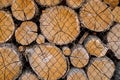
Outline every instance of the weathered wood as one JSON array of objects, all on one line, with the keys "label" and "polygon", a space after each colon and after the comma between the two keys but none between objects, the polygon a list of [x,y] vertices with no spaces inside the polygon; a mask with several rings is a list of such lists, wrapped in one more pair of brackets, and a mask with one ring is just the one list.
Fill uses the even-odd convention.
[{"label": "weathered wood", "polygon": [[102,58],[95,58],[93,59],[88,67],[87,73],[89,80],[110,80],[113,75],[113,74],[115,70],[115,66],[113,62],[113,61],[106,57]]},{"label": "weathered wood", "polygon": [[89,34],[90,33],[86,32],[84,34],[79,41],[79,44],[82,44]]},{"label": "weathered wood", "polygon": [[39,34],[36,40],[37,44],[40,44],[45,43],[45,37],[43,35]]},{"label": "weathered wood", "polygon": [[96,36],[89,35],[91,36],[88,36],[84,42],[84,45],[88,53],[90,53],[90,55],[95,55],[93,56],[100,57],[105,56],[108,50],[107,46]]},{"label": "weathered wood", "polygon": [[10,6],[12,4],[13,0],[0,0],[0,9],[2,9],[2,8]]},{"label": "weathered wood", "polygon": [[81,68],[87,65],[89,60],[89,56],[87,52],[83,46],[81,45],[77,45],[77,47],[76,45],[72,51],[71,55],[70,56],[70,60],[73,66],[80,68]]},{"label": "weathered wood", "polygon": [[29,71],[24,72],[20,77],[19,80],[39,80],[37,76],[33,73]]},{"label": "weathered wood", "polygon": [[23,22],[20,26],[20,28],[19,26],[15,32],[15,37],[17,42],[23,45],[28,45],[34,41],[37,37],[37,26],[34,22],[30,21],[25,21],[27,22]]},{"label": "weathered wood", "polygon": [[22,64],[18,55],[15,48],[7,46],[8,45],[2,45],[4,46],[0,46],[0,80],[13,80],[18,77],[21,72],[21,70]]},{"label": "weathered wood", "polygon": [[107,37],[108,44],[107,44],[110,49],[114,52],[116,57],[119,59],[120,59],[120,24],[116,24],[113,28],[112,26],[112,29],[108,32]]},{"label": "weathered wood", "polygon": [[64,46],[62,49],[64,55],[66,56],[70,56],[71,52],[71,49],[69,48],[70,47]]},{"label": "weathered wood", "polygon": [[81,22],[85,25],[83,26],[93,31],[99,32],[104,31],[108,29],[109,29],[109,28],[112,24],[113,19],[113,15],[112,15],[111,11],[107,5],[102,2],[100,1],[102,0],[88,0],[88,2],[84,5],[80,11],[80,18]]},{"label": "weathered wood", "polygon": [[66,0],[67,5],[74,9],[77,8],[81,7],[83,2],[85,1],[83,0]]},{"label": "weathered wood", "polygon": [[49,42],[54,43],[60,45],[67,44],[71,42],[76,39],[76,38],[78,35],[80,31],[80,28],[78,18],[76,13],[71,9],[67,7],[63,6],[58,6],[50,8],[49,8],[45,10],[44,11],[42,14],[40,21],[41,24],[40,25],[41,30],[43,34],[48,40]]},{"label": "weathered wood", "polygon": [[74,68],[70,69],[70,70],[67,76],[67,80],[88,80],[86,73],[85,74],[84,70],[75,68]]},{"label": "weathered wood", "polygon": [[37,3],[43,6],[54,6],[60,3],[62,0],[36,0]]},{"label": "weathered wood", "polygon": [[28,56],[29,61],[32,68],[41,79],[48,80],[56,80],[60,78],[64,75],[67,70],[67,63],[66,59],[62,53],[62,51],[58,48],[55,46],[51,44],[40,44],[42,45],[37,45],[32,48],[29,50],[27,51],[32,54]]},{"label": "weathered wood", "polygon": [[112,12],[112,13],[114,17],[114,21],[120,23],[120,7],[115,7]]},{"label": "weathered wood", "polygon": [[34,4],[34,0],[14,0],[13,4],[12,2],[12,7],[11,8],[13,16],[17,19],[22,21],[29,20],[33,18],[37,12],[37,7],[35,3]]},{"label": "weathered wood", "polygon": [[10,14],[9,14],[4,11],[0,11],[0,43],[4,43],[8,41],[12,36],[14,32],[15,28],[15,26],[12,18]]},{"label": "weathered wood", "polygon": [[115,8],[119,3],[119,0],[104,0],[104,2],[108,4],[108,6],[109,4],[111,8]]}]

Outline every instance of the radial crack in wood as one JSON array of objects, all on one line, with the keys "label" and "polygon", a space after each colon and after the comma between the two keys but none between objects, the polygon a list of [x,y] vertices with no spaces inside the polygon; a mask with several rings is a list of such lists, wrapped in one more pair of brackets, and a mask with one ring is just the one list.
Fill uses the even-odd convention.
[{"label": "radial crack in wood", "polygon": [[28,45],[34,41],[37,37],[37,26],[34,22],[30,21],[25,21],[27,22],[23,22],[20,26],[20,28],[19,26],[15,32],[15,37],[17,42],[23,45]]},{"label": "radial crack in wood", "polygon": [[102,0],[89,0],[82,8],[80,11],[80,18],[81,22],[85,25],[83,26],[93,31],[99,32],[104,31],[108,29],[109,29],[109,28],[112,24],[113,20],[113,16],[111,12],[111,11],[107,5],[102,2],[100,1]]},{"label": "radial crack in wood", "polygon": [[91,62],[89,66],[88,65],[87,73],[89,80],[110,80],[113,75],[113,74],[115,70],[115,66],[113,62],[113,61],[106,57],[102,57],[104,58],[94,58]]},{"label": "radial crack in wood", "polygon": [[67,63],[66,59],[62,53],[62,51],[58,48],[55,46],[51,44],[40,44],[42,45],[37,45],[32,48],[33,49],[28,50],[29,54],[30,53],[32,54],[28,56],[30,64],[33,69],[40,78],[46,80],[56,80],[60,78],[66,73],[67,69]]},{"label": "radial crack in wood", "polygon": [[77,15],[74,11],[67,7],[63,6],[58,6],[50,8],[49,8],[45,10],[42,14],[40,21],[40,27],[43,34],[48,40],[49,41],[56,44],[60,45],[67,44],[71,42],[76,39],[76,38],[80,32],[80,28],[78,19]]}]

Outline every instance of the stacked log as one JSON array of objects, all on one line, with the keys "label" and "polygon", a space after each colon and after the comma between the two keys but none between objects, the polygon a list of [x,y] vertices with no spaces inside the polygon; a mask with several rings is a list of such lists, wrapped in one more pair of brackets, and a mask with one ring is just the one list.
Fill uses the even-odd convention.
[{"label": "stacked log", "polygon": [[13,1],[14,0],[1,0],[0,3],[0,9],[10,6],[11,6],[11,5]]},{"label": "stacked log", "polygon": [[120,6],[119,8],[118,6],[114,8],[112,12],[112,13],[114,17],[114,21],[120,23]]}]

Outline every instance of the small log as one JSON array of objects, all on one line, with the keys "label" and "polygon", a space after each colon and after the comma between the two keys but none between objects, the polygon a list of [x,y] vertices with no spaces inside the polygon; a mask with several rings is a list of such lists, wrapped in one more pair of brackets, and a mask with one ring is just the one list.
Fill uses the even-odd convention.
[{"label": "small log", "polygon": [[89,54],[97,57],[100,57],[105,56],[108,50],[107,46],[101,41],[98,37],[90,35],[91,36],[88,36],[86,40],[84,42],[85,47],[88,53],[91,53]]},{"label": "small log", "polygon": [[85,25],[83,26],[93,31],[99,32],[104,31],[108,29],[109,29],[112,24],[113,20],[113,16],[110,9],[107,5],[102,2],[100,1],[102,0],[88,0],[88,2],[81,8],[80,13],[80,18],[81,22]]},{"label": "small log", "polygon": [[0,46],[0,80],[14,80],[18,77],[21,72],[22,64],[18,55],[15,49],[6,45],[2,46]]},{"label": "small log", "polygon": [[15,28],[15,26],[12,18],[10,14],[9,14],[4,11],[0,11],[0,43],[4,43],[8,41],[12,36],[14,32]]},{"label": "small log", "polygon": [[34,22],[30,21],[25,21],[27,22],[23,22],[20,26],[20,28],[19,26],[15,32],[15,37],[17,42],[23,45],[28,45],[34,41],[35,39],[36,41],[37,35],[37,26]]},{"label": "small log", "polygon": [[70,56],[71,52],[71,49],[69,48],[70,47],[64,46],[62,49],[64,55],[66,56]]},{"label": "small log", "polygon": [[75,9],[81,7],[83,2],[85,1],[83,0],[66,0],[67,5],[72,8]]},{"label": "small log", "polygon": [[112,29],[108,32],[107,37],[108,44],[107,44],[110,49],[114,52],[116,57],[119,59],[120,59],[120,24],[116,24],[113,28],[112,26]]},{"label": "small log", "polygon": [[35,3],[34,4],[34,0],[14,0],[13,4],[12,2],[12,7],[11,8],[13,16],[17,19],[23,21],[29,20],[33,18],[37,12],[37,7]]},{"label": "small log", "polygon": [[111,5],[109,6],[113,9],[119,4],[119,0],[104,0],[104,1],[106,4]]},{"label": "small log", "polygon": [[112,12],[112,13],[114,17],[114,21],[120,23],[120,7],[115,7]]},{"label": "small log", "polygon": [[28,58],[31,66],[38,76],[39,77],[44,80],[56,80],[60,78],[66,73],[67,69],[67,63],[66,59],[62,53],[62,51],[58,48],[55,46],[51,44],[40,44],[42,45],[37,45],[32,48],[29,50],[28,50],[31,55],[28,55]]},{"label": "small log", "polygon": [[13,0],[0,0],[0,9],[2,9],[2,8],[10,6],[12,4]]},{"label": "small log", "polygon": [[24,52],[26,48],[24,47],[26,46],[19,46],[18,49],[19,52]]},{"label": "small log", "polygon": [[84,70],[75,68],[74,68],[70,69],[70,70],[67,76],[67,80],[88,80],[86,73],[85,74]]},{"label": "small log", "polygon": [[40,44],[45,43],[45,37],[43,35],[39,34],[36,40],[37,44]]},{"label": "small log", "polygon": [[62,0],[36,0],[37,3],[43,6],[47,6],[46,7],[50,6],[54,6],[60,3]]},{"label": "small log", "polygon": [[87,73],[89,80],[111,80],[111,76],[112,77],[115,70],[115,66],[113,62],[113,61],[106,57],[102,58],[97,58],[93,59],[88,67]]},{"label": "small log", "polygon": [[86,66],[89,61],[89,56],[87,52],[83,46],[81,45],[77,45],[77,47],[76,45],[72,51],[71,55],[70,56],[70,60],[73,66],[80,68],[84,67],[85,66]]},{"label": "small log", "polygon": [[43,34],[48,40],[49,42],[54,43],[58,45],[68,44],[69,43],[76,39],[76,38],[80,32],[80,28],[78,18],[76,13],[71,9],[67,7],[63,6],[57,6],[55,7],[49,8],[45,10],[44,11],[42,14],[40,21],[40,27]]},{"label": "small log", "polygon": [[39,80],[37,76],[33,73],[29,71],[24,72],[20,77],[19,80]]}]

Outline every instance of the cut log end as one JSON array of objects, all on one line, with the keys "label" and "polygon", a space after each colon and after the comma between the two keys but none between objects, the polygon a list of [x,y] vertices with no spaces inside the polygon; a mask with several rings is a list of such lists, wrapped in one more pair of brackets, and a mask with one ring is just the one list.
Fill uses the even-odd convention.
[{"label": "cut log end", "polygon": [[85,74],[84,70],[75,68],[74,68],[70,69],[70,70],[67,76],[67,80],[88,80],[86,73]]},{"label": "cut log end", "polygon": [[15,32],[15,37],[17,42],[23,45],[28,45],[34,41],[37,37],[37,25],[34,23],[30,21],[25,21],[27,22],[23,22],[20,26],[20,28],[19,26]]},{"label": "cut log end", "polygon": [[0,9],[7,7],[11,5],[12,5],[13,0],[0,0]]},{"label": "cut log end", "polygon": [[97,57],[100,57],[105,56],[108,50],[109,49],[105,46],[104,42],[103,44],[102,42],[98,37],[94,36],[90,36],[92,35],[88,36],[89,37],[85,40],[84,44],[86,49],[88,53],[91,53],[89,54]]},{"label": "cut log end", "polygon": [[33,50],[30,51],[32,52],[30,56],[28,56],[29,60],[31,66],[38,76],[45,80],[56,80],[60,78],[66,73],[67,69],[67,63],[65,58],[63,54],[62,55],[62,51],[57,48],[56,46],[49,44],[40,44],[42,45],[38,45],[34,46]]},{"label": "cut log end", "polygon": [[114,21],[120,23],[120,7],[115,7],[112,12],[112,13],[114,17]]},{"label": "cut log end", "polygon": [[84,48],[83,46],[79,45],[77,45],[72,51],[71,55],[70,56],[70,60],[73,66],[80,68],[81,68],[87,65],[87,64],[89,60],[89,56],[87,52]]},{"label": "cut log end", "polygon": [[70,56],[71,52],[71,49],[68,47],[63,47],[62,50],[64,55],[66,56]]},{"label": "cut log end", "polygon": [[81,7],[82,3],[85,1],[83,0],[66,0],[67,5],[74,9]]},{"label": "cut log end", "polygon": [[12,18],[10,14],[9,14],[4,11],[0,11],[0,43],[4,43],[9,40],[12,36],[14,32],[15,28],[15,26]]},{"label": "cut log end", "polygon": [[[76,38],[80,32],[80,28],[78,18],[76,13],[71,9],[67,7],[63,6],[57,6],[55,7],[49,8],[45,10],[44,11],[41,17],[40,22],[41,23],[40,26],[41,30],[43,34],[47,39],[48,41],[56,44],[59,45],[67,44],[71,42],[76,39]],[[66,17],[63,16],[67,15],[66,16]]]},{"label": "cut log end", "polygon": [[43,35],[39,34],[36,40],[37,44],[40,44],[45,43],[45,37]]},{"label": "cut log end", "polygon": [[113,62],[111,62],[113,61],[106,57],[102,58],[96,58],[92,60],[94,61],[91,61],[91,63],[88,68],[87,73],[89,80],[110,80],[113,75],[113,74],[115,70],[115,66]]},{"label": "cut log end", "polygon": [[109,6],[108,8],[107,5],[102,2],[100,1],[102,0],[89,0],[82,8],[80,11],[80,18],[81,22],[85,25],[83,26],[93,31],[99,32],[104,31],[108,29],[109,29],[109,28],[112,24],[113,20],[113,16],[110,9],[109,10]]},{"label": "cut log end", "polygon": [[37,8],[35,2],[34,4],[34,0],[15,0],[12,5],[11,9],[14,17],[19,20],[23,21],[32,19],[36,13],[37,12]]}]

